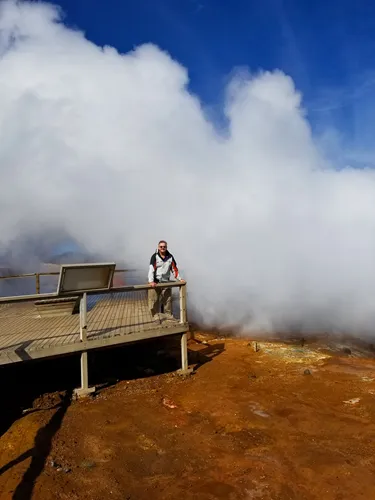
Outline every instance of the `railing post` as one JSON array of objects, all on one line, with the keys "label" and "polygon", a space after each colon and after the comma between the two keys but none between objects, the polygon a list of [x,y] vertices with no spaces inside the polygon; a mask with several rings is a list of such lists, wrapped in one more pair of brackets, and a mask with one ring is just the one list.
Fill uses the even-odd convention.
[{"label": "railing post", "polygon": [[[181,375],[186,375],[190,374],[192,370],[189,370],[188,363],[188,350],[187,346],[188,336],[188,332],[181,334],[181,370],[179,370]],[[180,324],[187,324],[187,318],[186,295],[186,284],[184,283],[179,287],[180,307]]]},{"label": "railing post", "polygon": [[180,323],[184,324],[185,323],[187,322],[186,298],[186,284],[182,284],[179,288],[180,306]]},{"label": "railing post", "polygon": [[40,294],[40,274],[38,273],[35,274],[36,282],[36,293],[39,294]]},{"label": "railing post", "polygon": [[80,340],[82,341],[86,341],[87,339],[87,295],[88,294],[84,293],[80,300]]}]

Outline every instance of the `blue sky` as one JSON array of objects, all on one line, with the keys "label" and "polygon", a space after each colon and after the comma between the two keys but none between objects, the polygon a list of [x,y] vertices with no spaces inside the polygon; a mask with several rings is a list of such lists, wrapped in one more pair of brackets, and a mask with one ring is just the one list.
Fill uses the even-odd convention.
[{"label": "blue sky", "polygon": [[375,3],[368,0],[317,0],[313,1],[293,0],[67,0],[59,0],[60,4],[66,14],[66,22],[85,31],[88,38],[99,45],[110,44],[123,53],[144,42],[155,42],[188,68],[191,81],[190,87],[207,104],[215,105],[220,102],[226,81],[235,67],[247,66],[253,71],[279,68],[291,75],[304,96],[304,102],[314,121],[321,116],[334,122],[346,121],[345,131],[351,133],[351,127],[356,127],[356,114],[367,96],[373,92],[375,40]]},{"label": "blue sky", "polygon": [[[374,82],[373,58],[375,41],[375,2],[359,0],[322,1],[286,0],[222,1],[214,0],[78,0],[59,0],[68,25],[84,31],[88,39],[99,45],[111,45],[124,53],[144,43],[151,42],[166,50],[178,61],[188,69],[191,80],[190,88],[207,105],[220,110],[223,100],[223,91],[234,69],[245,66],[252,71],[280,69],[292,76],[298,89],[302,90],[309,119],[316,132],[316,144],[320,144],[319,131],[330,131],[333,137],[329,142],[334,168],[340,168],[351,155],[360,168],[366,162],[375,166],[375,148],[373,148]],[[366,229],[372,227],[372,175],[356,171],[354,177],[339,177],[321,188],[328,212],[341,228],[354,229],[343,222],[347,214],[342,202],[351,191],[343,179],[355,179],[355,175],[362,175],[357,185],[353,182],[352,207],[358,208],[364,219],[363,240],[372,244]],[[60,188],[59,180],[65,176],[70,187],[71,171],[87,175],[85,170],[95,156],[92,137],[97,138],[100,133],[93,121],[92,128],[95,134],[88,133],[72,152],[72,164],[60,153],[61,171],[55,166],[56,177],[39,175]],[[117,153],[108,148],[108,155],[103,163],[120,165],[125,151],[122,140],[125,125],[120,114],[118,121],[104,124],[109,139],[120,146]],[[41,120],[38,130],[32,132],[21,152],[34,151],[34,135],[42,138],[36,142],[42,144],[43,134],[55,121],[52,106],[52,117]],[[159,168],[164,172],[173,172],[173,161],[177,155],[169,157],[168,146],[161,148]],[[231,189],[232,199],[237,202],[237,189],[246,199],[248,195],[239,175]],[[257,145],[251,142],[251,131],[245,121],[243,141],[250,156]],[[48,141],[49,149],[42,162],[43,168],[50,169],[50,158],[56,158],[54,141]],[[19,158],[16,150],[12,161],[8,159],[3,170],[12,174],[12,165]],[[90,177],[91,185],[105,173],[105,169],[97,168]],[[15,50],[13,67],[25,68],[22,57]],[[106,89],[98,86],[98,96],[106,111]],[[264,116],[254,114],[249,107],[254,131]],[[71,209],[73,216],[66,216],[66,227],[75,226],[76,210]],[[82,115],[85,119],[91,118],[91,104],[84,103]],[[295,200],[291,198],[291,215],[287,211],[285,220],[294,220]],[[136,173],[126,185],[132,186],[139,182],[137,169],[129,169]],[[266,144],[270,150],[279,137],[275,133]],[[133,228],[145,241],[152,236],[138,230],[138,224]],[[145,168],[155,169],[153,162],[149,161],[150,153],[144,162]],[[270,154],[269,164],[278,169],[278,161]],[[145,119],[137,108],[134,116],[143,124]],[[40,71],[36,64],[31,64],[31,76]],[[65,129],[56,131],[58,139],[63,141]],[[334,133],[345,135],[345,140],[340,136],[335,149]],[[315,228],[317,237],[325,230],[324,226]],[[136,143],[131,145],[136,156],[140,146]],[[128,204],[136,193],[129,188]],[[84,68],[80,68],[83,83],[87,76]],[[290,142],[291,157],[298,149]],[[29,80],[19,78],[15,71],[15,83]],[[130,115],[128,130],[132,132],[133,120]],[[19,123],[19,113],[15,107],[15,123]],[[245,157],[243,168],[246,172],[246,156],[239,152],[238,157]],[[105,148],[104,142],[97,150],[99,156]],[[55,69],[48,58],[45,67]],[[18,140],[18,128],[10,137]],[[22,96],[25,88],[20,84],[18,92]],[[67,124],[67,137],[71,136],[70,123]],[[120,208],[125,211],[126,206],[121,197]],[[118,220],[119,210],[115,210],[113,220]],[[93,239],[89,229],[86,234],[87,240]],[[317,220],[320,220],[319,203],[317,203]],[[233,227],[231,223],[227,234],[232,235]],[[47,203],[51,195],[47,190],[48,196],[42,199]],[[254,160],[255,167],[261,169],[262,165]],[[25,116],[29,116],[30,110],[25,106]],[[8,196],[12,203],[18,196]],[[207,250],[212,247],[207,236]],[[127,113],[126,98],[122,107]],[[85,100],[78,96],[77,105]],[[185,216],[182,207],[178,217]],[[103,226],[103,234],[107,234],[107,228]],[[306,155],[302,149],[302,162]],[[117,229],[112,232],[117,239]],[[209,206],[202,203],[202,210]],[[95,164],[100,165],[101,156]],[[280,132],[280,143],[284,140]],[[333,200],[331,207],[330,192]]]}]

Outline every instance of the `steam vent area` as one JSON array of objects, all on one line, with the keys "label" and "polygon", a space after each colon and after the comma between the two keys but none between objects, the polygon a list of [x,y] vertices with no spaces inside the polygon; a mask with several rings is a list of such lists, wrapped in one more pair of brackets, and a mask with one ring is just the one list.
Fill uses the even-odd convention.
[{"label": "steam vent area", "polygon": [[163,311],[151,315],[148,298],[150,286],[143,283],[137,271],[120,268],[111,262],[59,265],[21,276],[9,268],[0,273],[0,372],[2,392],[0,419],[0,500],[71,500],[131,499],[185,500],[346,500],[375,498],[375,339],[320,332],[304,336],[299,332],[267,335],[259,332],[241,333],[222,328],[210,329],[201,327],[189,317],[189,282],[174,282],[158,285],[161,290],[171,288],[173,317]]}]

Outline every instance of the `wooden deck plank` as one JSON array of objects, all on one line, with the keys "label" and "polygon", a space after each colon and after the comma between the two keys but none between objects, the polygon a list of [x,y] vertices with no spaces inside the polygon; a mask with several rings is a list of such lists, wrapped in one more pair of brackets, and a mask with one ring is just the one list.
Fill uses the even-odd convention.
[{"label": "wooden deck plank", "polygon": [[55,356],[84,350],[83,343],[89,349],[110,345],[115,345],[155,337],[180,333],[188,331],[188,324],[182,325],[177,322],[161,324],[155,323],[148,308],[147,291],[118,292],[112,295],[94,296],[88,296],[88,340],[84,343],[80,342],[79,331],[79,314],[51,317],[40,316],[33,302],[6,304],[0,304],[0,365],[40,358]]}]

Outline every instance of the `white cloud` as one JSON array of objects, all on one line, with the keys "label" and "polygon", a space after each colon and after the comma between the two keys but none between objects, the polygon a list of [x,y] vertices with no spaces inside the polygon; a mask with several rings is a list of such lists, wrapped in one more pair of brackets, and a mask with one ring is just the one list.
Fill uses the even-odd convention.
[{"label": "white cloud", "polygon": [[[279,71],[234,79],[229,87],[225,112],[229,120],[229,135],[224,139],[206,118],[198,99],[187,91],[188,71],[154,45],[144,45],[123,56],[112,48],[100,48],[85,39],[82,33],[67,29],[59,20],[59,12],[49,4],[3,2],[0,13],[0,214],[0,249],[8,248],[20,233],[45,231],[45,236],[65,231],[94,251],[126,262],[146,272],[149,258],[159,238],[166,238],[189,282],[189,306],[212,324],[237,324],[246,329],[278,330],[295,326],[306,330],[331,329],[361,333],[372,331],[375,323],[375,170],[334,170],[319,153],[292,80]],[[33,252],[33,247],[26,247],[25,256]]]}]

